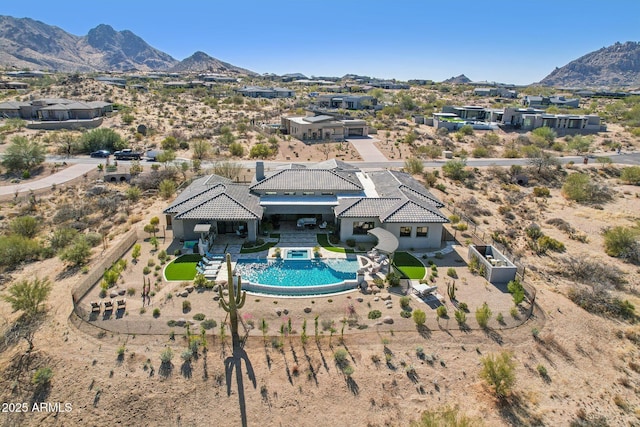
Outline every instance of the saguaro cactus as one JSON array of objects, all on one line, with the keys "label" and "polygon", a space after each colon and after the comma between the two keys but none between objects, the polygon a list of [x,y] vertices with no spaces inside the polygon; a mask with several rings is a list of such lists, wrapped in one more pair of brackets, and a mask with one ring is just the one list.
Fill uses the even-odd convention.
[{"label": "saguaro cactus", "polygon": [[455,291],[456,293],[455,281],[452,283],[448,283],[447,286],[447,293],[450,299],[451,300],[455,300]]},{"label": "saguaro cactus", "polygon": [[238,309],[242,308],[244,305],[246,297],[246,292],[241,290],[241,277],[237,275],[237,283],[234,283],[234,278],[231,266],[231,256],[227,252],[226,257],[226,261],[228,276],[228,301],[225,299],[221,285],[218,289],[221,305],[224,310],[229,313],[232,337],[238,337]]}]

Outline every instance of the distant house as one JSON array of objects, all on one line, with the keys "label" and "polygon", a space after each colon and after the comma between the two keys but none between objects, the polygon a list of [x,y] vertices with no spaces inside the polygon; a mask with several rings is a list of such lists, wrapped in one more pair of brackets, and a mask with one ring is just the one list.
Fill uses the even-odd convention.
[{"label": "distant house", "polygon": [[320,108],[338,109],[357,110],[371,108],[377,105],[377,99],[368,95],[346,95],[342,96],[328,95],[319,95],[316,99],[316,105]]},{"label": "distant house", "polygon": [[281,120],[281,127],[285,133],[305,142],[342,141],[349,137],[368,136],[368,127],[365,120],[343,119],[339,119],[327,114],[315,114],[317,115],[283,117]]},{"label": "distant house", "polygon": [[529,108],[546,108],[550,106],[556,106],[562,108],[579,108],[579,99],[575,98],[567,99],[563,96],[556,97],[536,96],[524,96],[522,103],[523,105]]},{"label": "distant house", "polygon": [[256,86],[246,86],[242,88],[237,90],[237,92],[244,96],[248,97],[257,98],[288,98],[295,97],[295,91],[286,88],[272,87],[269,88]]},{"label": "distant house", "polygon": [[451,106],[445,106],[441,113],[433,113],[433,126],[437,128],[445,128],[451,130],[456,130],[468,124],[476,129],[490,129],[500,127],[528,130],[532,130],[544,126],[552,128],[560,135],[583,133],[594,133],[606,130],[606,126],[602,125],[600,117],[593,115],[547,114],[545,110],[532,108],[521,108],[507,107],[503,109],[490,109],[477,106],[465,106],[461,107]]},{"label": "distant house", "polygon": [[67,126],[60,124],[53,127],[35,123],[28,124],[27,127],[33,128],[46,129],[73,127],[95,127],[102,123],[102,117],[113,111],[113,104],[101,101],[81,102],[64,99],[54,98],[45,98],[31,101],[32,102],[6,102],[0,103],[0,117],[9,118],[20,118],[26,120],[43,122],[69,122]]},{"label": "distant house", "polygon": [[198,77],[203,81],[207,82],[230,83],[237,82],[238,80],[237,78],[223,75],[219,74],[202,74]]},{"label": "distant house", "polygon": [[4,81],[0,81],[0,89],[6,89],[21,90],[28,89],[29,85],[28,84],[23,82],[9,81],[8,82]]},{"label": "distant house", "polygon": [[406,83],[401,83],[393,81],[381,81],[373,80],[369,82],[369,85],[377,88],[386,89],[409,89],[410,85]]},{"label": "distant house", "polygon": [[473,90],[473,94],[476,96],[484,96],[488,97],[489,96],[506,98],[513,99],[517,98],[517,91],[501,87],[480,87]]}]

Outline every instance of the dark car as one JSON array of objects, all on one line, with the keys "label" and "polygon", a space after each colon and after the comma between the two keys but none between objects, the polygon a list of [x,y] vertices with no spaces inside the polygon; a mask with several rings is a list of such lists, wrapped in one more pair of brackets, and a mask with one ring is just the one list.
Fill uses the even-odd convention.
[{"label": "dark car", "polygon": [[97,157],[106,158],[110,156],[110,152],[107,150],[96,150],[98,151],[91,152],[90,155],[92,157]]}]

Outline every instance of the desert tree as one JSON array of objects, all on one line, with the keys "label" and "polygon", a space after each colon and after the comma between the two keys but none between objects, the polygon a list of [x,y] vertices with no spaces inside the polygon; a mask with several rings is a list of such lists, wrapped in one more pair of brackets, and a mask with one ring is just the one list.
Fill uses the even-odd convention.
[{"label": "desert tree", "polygon": [[552,146],[554,141],[558,134],[552,129],[546,126],[538,128],[534,129],[531,133],[533,141],[539,145],[544,147],[548,147]]},{"label": "desert tree", "polygon": [[423,171],[424,167],[423,162],[419,159],[415,157],[411,157],[411,158],[406,159],[404,165],[404,170],[408,173],[412,175],[421,174]]},{"label": "desert tree", "polygon": [[160,182],[159,187],[159,192],[161,196],[165,199],[170,199],[168,198],[172,197],[176,190],[176,185],[174,181],[170,179],[164,179]]},{"label": "desert tree", "polygon": [[63,250],[59,257],[62,261],[66,261],[71,267],[78,267],[87,263],[91,255],[91,248],[85,236],[83,235],[78,235],[70,246]]},{"label": "desert tree", "polygon": [[494,391],[497,397],[503,399],[509,395],[516,380],[515,373],[515,363],[510,352],[504,351],[497,355],[489,354],[481,358],[482,370],[481,368],[480,375]]},{"label": "desert tree", "polygon": [[528,164],[535,168],[538,175],[549,170],[554,167],[556,167],[560,164],[557,158],[551,154],[547,152],[536,147],[531,146],[528,150],[524,150],[525,147],[523,147],[523,151],[525,151],[525,155],[528,159]]},{"label": "desert tree", "polygon": [[45,148],[37,142],[22,136],[17,136],[12,139],[11,143],[7,148],[4,153],[2,161],[2,165],[10,172],[29,172],[44,162],[45,158]]},{"label": "desert tree", "polygon": [[236,180],[239,178],[242,168],[241,164],[227,161],[221,162],[216,162],[213,167],[213,173],[217,175],[225,177],[232,180]]},{"label": "desert tree", "polygon": [[578,154],[588,152],[590,148],[593,143],[593,138],[588,136],[578,135],[574,135],[568,143],[567,146],[570,150],[574,150]]},{"label": "desert tree", "polygon": [[621,171],[621,180],[628,184],[636,185],[640,185],[640,166],[632,166],[626,167]]},{"label": "desert tree", "polygon": [[211,152],[211,146],[209,142],[201,139],[199,139],[191,142],[192,158],[198,160],[205,160],[210,158]]},{"label": "desert tree", "polygon": [[120,150],[127,147],[128,143],[115,130],[108,128],[97,128],[85,133],[81,138],[83,149],[87,152],[95,151],[101,149],[106,149],[111,151]]},{"label": "desert tree", "polygon": [[8,290],[6,295],[2,295],[2,299],[10,304],[14,311],[22,311],[28,317],[33,317],[40,313],[43,305],[52,290],[52,285],[48,278],[40,279],[37,277],[30,281],[25,279],[11,286]]}]

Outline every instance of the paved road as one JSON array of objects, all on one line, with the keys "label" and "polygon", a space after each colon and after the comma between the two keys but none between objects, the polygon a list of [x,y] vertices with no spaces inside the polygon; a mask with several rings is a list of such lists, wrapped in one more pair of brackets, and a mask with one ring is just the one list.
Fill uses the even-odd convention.
[{"label": "paved road", "polygon": [[4,186],[0,186],[0,196],[13,195],[17,193],[22,193],[49,188],[53,185],[59,185],[81,176],[97,167],[94,163],[84,163],[78,162],[63,170],[40,179],[34,181]]}]

